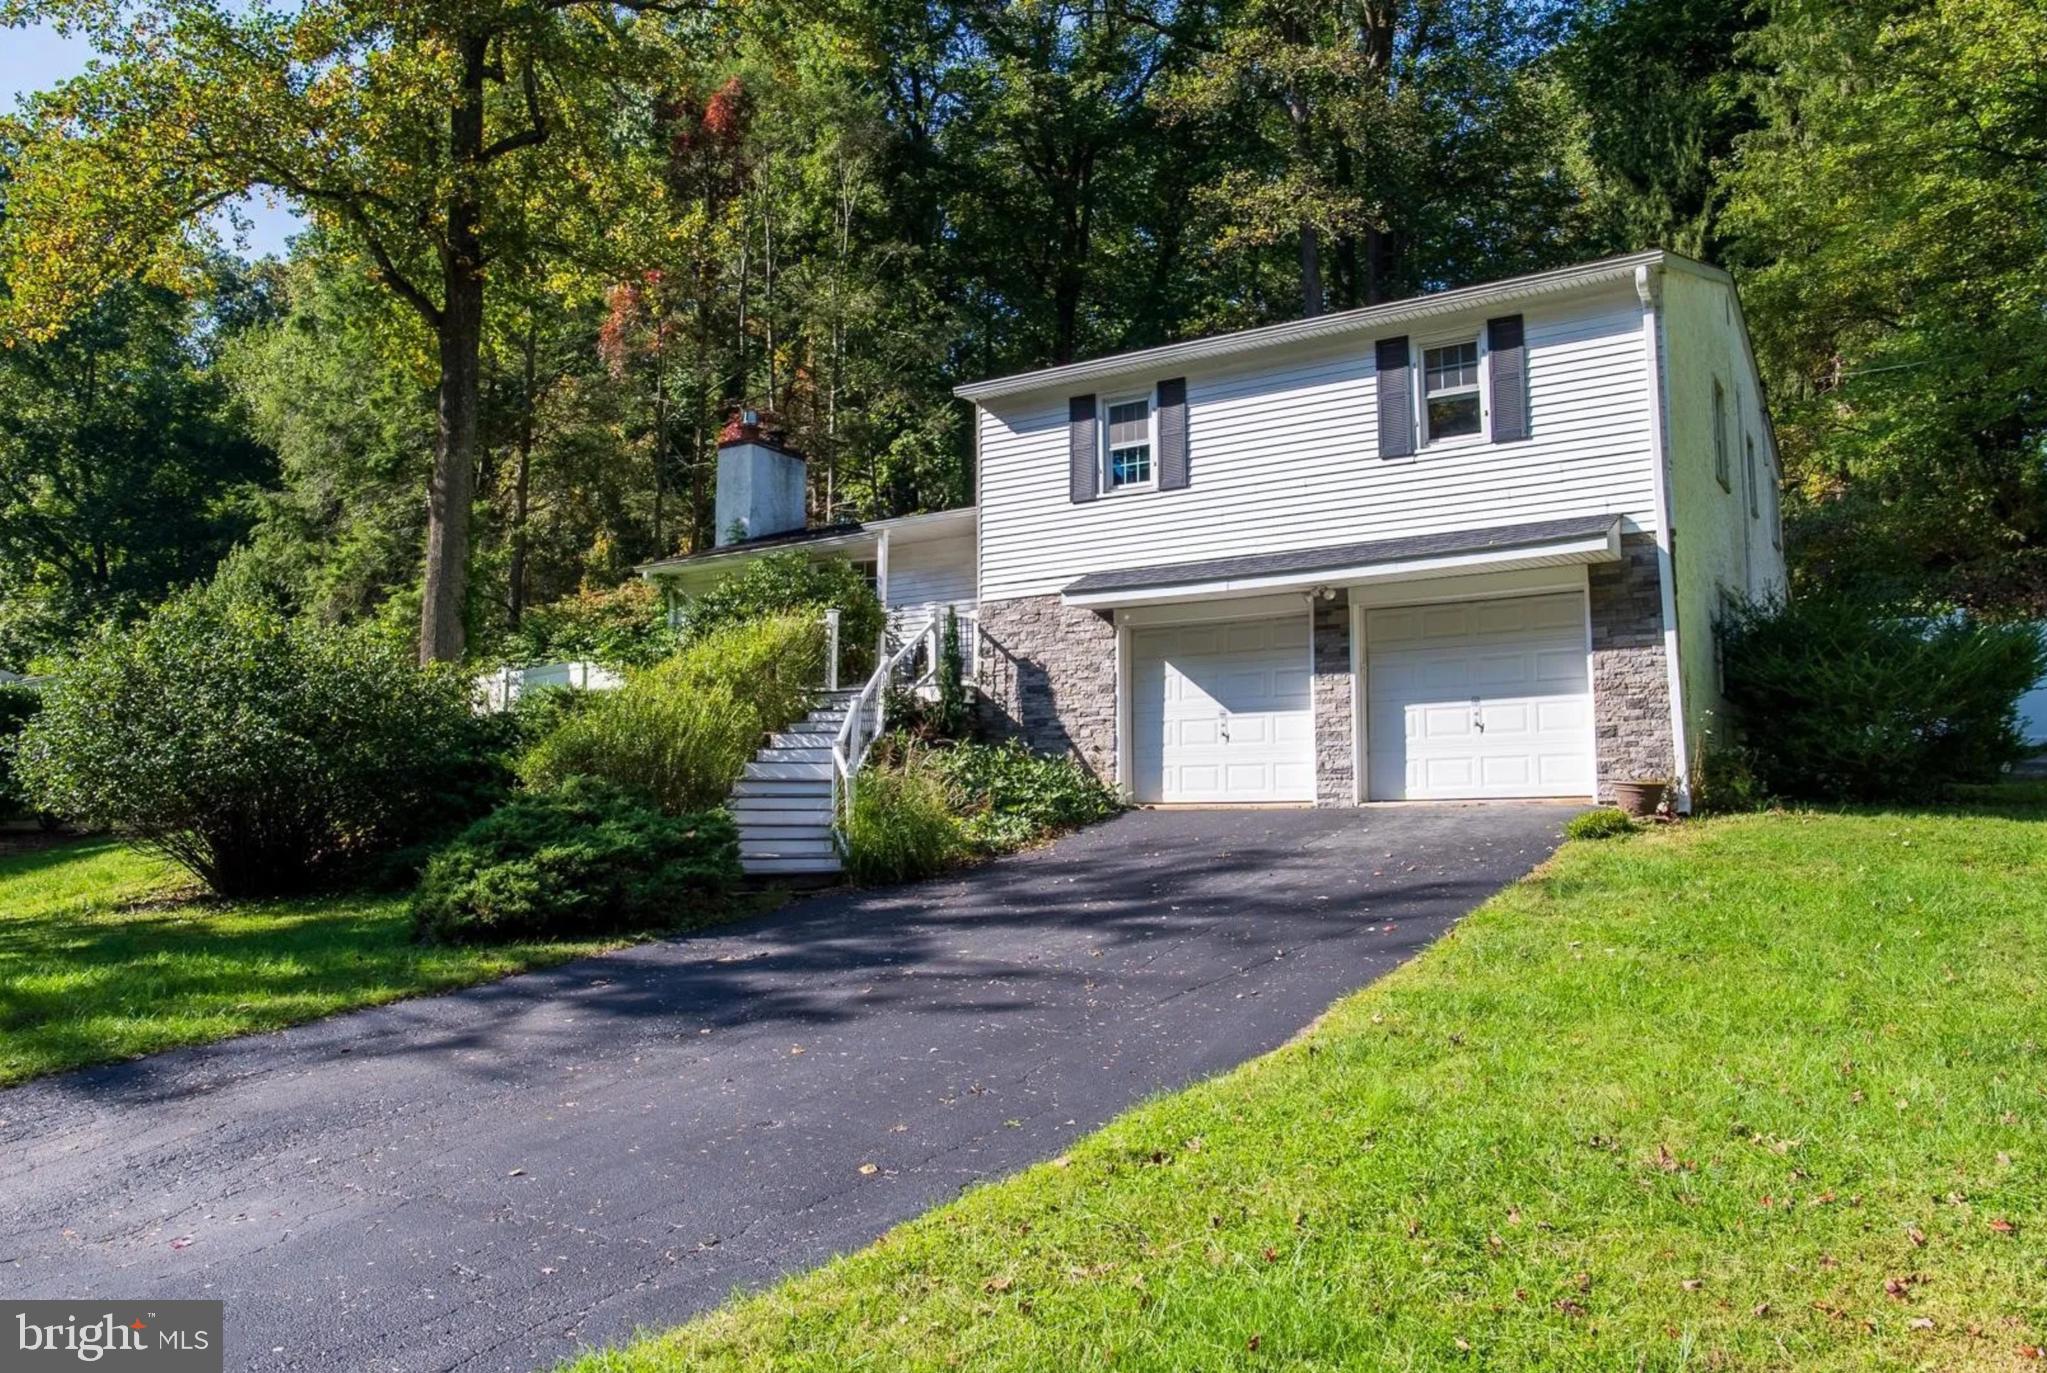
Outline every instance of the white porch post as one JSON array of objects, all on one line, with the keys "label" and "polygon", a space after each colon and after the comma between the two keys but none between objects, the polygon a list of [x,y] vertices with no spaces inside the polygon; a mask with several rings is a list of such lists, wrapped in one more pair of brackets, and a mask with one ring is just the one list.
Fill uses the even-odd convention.
[{"label": "white porch post", "polygon": [[824,623],[826,631],[826,646],[825,685],[828,692],[837,692],[839,684],[840,611],[834,608],[824,611]]}]

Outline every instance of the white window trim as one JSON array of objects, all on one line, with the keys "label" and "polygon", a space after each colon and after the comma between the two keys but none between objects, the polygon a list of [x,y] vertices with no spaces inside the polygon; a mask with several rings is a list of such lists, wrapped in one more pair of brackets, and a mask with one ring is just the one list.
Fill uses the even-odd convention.
[{"label": "white window trim", "polygon": [[[1482,326],[1473,331],[1457,331],[1414,341],[1411,368],[1414,375],[1415,412],[1419,450],[1433,449],[1442,450],[1489,444],[1491,439],[1490,370],[1487,330]],[[1429,434],[1428,413],[1427,353],[1433,349],[1467,342],[1476,343],[1478,374],[1477,380],[1480,426],[1475,434],[1435,438]]]},{"label": "white window trim", "polygon": [[[1159,456],[1156,387],[1147,392],[1109,396],[1101,404],[1098,428],[1099,472],[1098,490],[1102,496],[1118,496],[1156,490],[1159,477]],[[1113,482],[1110,449],[1110,414],[1116,406],[1143,402],[1147,410],[1147,442],[1150,454],[1146,481],[1119,484]]]}]

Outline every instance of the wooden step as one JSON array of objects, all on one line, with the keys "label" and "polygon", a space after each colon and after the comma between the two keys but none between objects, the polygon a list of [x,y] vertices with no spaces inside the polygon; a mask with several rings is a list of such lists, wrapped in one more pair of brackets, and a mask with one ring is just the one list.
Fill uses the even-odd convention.
[{"label": "wooden step", "polygon": [[765,839],[754,842],[742,834],[740,848],[742,864],[750,860],[767,859],[836,857],[837,851],[833,841],[828,837],[821,839]]},{"label": "wooden step", "polygon": [[742,871],[749,875],[837,874],[844,870],[836,856],[825,857],[779,858],[742,858]]},{"label": "wooden step", "polygon": [[744,768],[741,780],[810,781],[829,783],[833,775],[833,764],[827,759],[815,762],[750,762]]},{"label": "wooden step", "polygon": [[[787,814],[792,810],[816,810],[821,814],[831,814],[831,789],[811,782],[789,782],[787,792],[743,792],[735,788],[731,802],[732,818],[739,818],[740,810],[758,810],[767,814]],[[754,786],[775,786],[765,781]],[[743,782],[738,786],[748,786]]]},{"label": "wooden step", "polygon": [[800,746],[777,746],[772,744],[757,751],[753,761],[760,763],[819,763],[829,765],[832,760],[832,751],[829,743],[814,743]]},{"label": "wooden step", "polygon": [[761,842],[788,840],[793,841],[832,841],[832,829],[828,821],[814,818],[811,813],[797,813],[779,812],[773,822],[749,821],[738,824],[741,847]]},{"label": "wooden step", "polygon": [[775,797],[784,798],[795,797],[828,804],[831,792],[830,780],[804,779],[746,778],[735,785],[731,798],[736,802],[745,803],[758,798]]}]

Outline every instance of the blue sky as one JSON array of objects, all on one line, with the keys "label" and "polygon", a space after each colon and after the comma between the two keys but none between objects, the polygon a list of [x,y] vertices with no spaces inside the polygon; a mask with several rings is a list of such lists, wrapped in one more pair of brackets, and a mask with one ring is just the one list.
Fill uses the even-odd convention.
[{"label": "blue sky", "polygon": [[[82,71],[94,52],[84,38],[63,38],[46,26],[23,29],[0,28],[0,105],[12,109],[21,95],[49,87]],[[284,254],[286,237],[300,226],[298,218],[285,207],[273,209],[252,197],[241,206],[240,213],[253,223],[241,250],[251,258],[269,253]],[[233,232],[224,217],[218,221],[223,236],[233,243]]]}]

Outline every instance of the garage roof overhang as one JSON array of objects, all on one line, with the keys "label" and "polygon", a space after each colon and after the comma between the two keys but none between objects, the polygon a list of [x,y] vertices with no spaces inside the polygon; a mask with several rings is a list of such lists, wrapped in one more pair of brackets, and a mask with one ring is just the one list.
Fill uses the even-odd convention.
[{"label": "garage roof overhang", "polygon": [[1604,514],[1533,523],[1415,536],[1294,551],[1099,572],[1085,575],[1062,589],[1065,604],[1099,609],[1250,596],[1485,572],[1619,560],[1622,517]]}]

